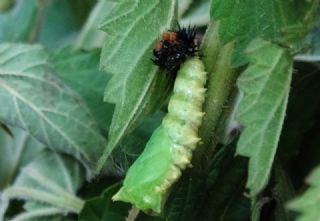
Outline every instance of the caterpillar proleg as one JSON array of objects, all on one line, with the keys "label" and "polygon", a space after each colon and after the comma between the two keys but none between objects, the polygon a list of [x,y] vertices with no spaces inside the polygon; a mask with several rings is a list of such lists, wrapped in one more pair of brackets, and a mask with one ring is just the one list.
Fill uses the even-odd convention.
[{"label": "caterpillar proleg", "polygon": [[113,200],[119,200],[131,203],[143,211],[153,210],[155,212],[160,213],[167,195],[168,190],[172,185],[181,175],[181,171],[191,164],[192,152],[196,147],[200,139],[198,136],[198,130],[201,124],[203,115],[202,108],[205,96],[206,73],[202,62],[198,57],[193,57],[182,64],[180,70],[178,71],[176,80],[174,85],[173,94],[169,101],[168,109],[168,113],[164,118],[161,125],[157,128],[148,142],[144,151],[129,169],[125,178],[123,185],[116,195],[113,196]]}]

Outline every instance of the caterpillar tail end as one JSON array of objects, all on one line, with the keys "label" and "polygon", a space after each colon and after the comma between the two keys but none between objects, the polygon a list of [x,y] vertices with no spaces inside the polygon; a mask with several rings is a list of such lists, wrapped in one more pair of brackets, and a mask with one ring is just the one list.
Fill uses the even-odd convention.
[{"label": "caterpillar tail end", "polygon": [[123,198],[126,198],[124,197],[125,193],[124,195],[122,188],[112,197],[112,201],[123,201]]},{"label": "caterpillar tail end", "polygon": [[139,198],[131,196],[123,187],[112,197],[113,202],[114,201],[120,201],[130,203],[136,207],[137,208],[147,213],[151,211],[156,213],[159,214],[161,213],[162,207],[163,206],[162,199],[163,198],[159,192],[159,197],[155,197],[154,194],[157,194],[155,193],[154,192],[153,196],[145,195],[142,197],[142,201],[138,201],[137,199]]}]

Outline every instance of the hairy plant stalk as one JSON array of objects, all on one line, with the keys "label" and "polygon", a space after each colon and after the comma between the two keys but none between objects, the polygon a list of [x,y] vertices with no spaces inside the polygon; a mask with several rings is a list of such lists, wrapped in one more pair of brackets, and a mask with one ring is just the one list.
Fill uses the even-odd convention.
[{"label": "hairy plant stalk", "polygon": [[219,25],[217,22],[214,26],[211,22],[209,26],[202,45],[201,50],[208,75],[206,100],[204,106],[205,115],[199,132],[202,142],[199,149],[195,154],[194,163],[196,165],[201,162],[200,167],[207,164],[207,160],[202,160],[205,156],[208,160],[211,154],[207,154],[213,152],[215,148],[217,139],[217,128],[223,112],[227,109],[225,107],[234,88],[236,80],[238,76],[238,72],[233,69],[230,62],[233,50],[233,42],[224,45],[220,42],[218,33]]}]

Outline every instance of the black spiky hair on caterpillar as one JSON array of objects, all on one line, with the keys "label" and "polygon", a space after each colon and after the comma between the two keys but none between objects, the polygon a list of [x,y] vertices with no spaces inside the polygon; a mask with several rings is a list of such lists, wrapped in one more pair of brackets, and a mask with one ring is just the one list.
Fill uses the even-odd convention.
[{"label": "black spiky hair on caterpillar", "polygon": [[162,69],[164,69],[169,74],[175,75],[181,64],[188,58],[193,57],[197,54],[198,48],[196,37],[195,27],[182,27],[177,23],[178,29],[175,31],[169,31],[163,33],[160,40],[157,44],[153,51],[154,58],[152,59],[154,63]]}]

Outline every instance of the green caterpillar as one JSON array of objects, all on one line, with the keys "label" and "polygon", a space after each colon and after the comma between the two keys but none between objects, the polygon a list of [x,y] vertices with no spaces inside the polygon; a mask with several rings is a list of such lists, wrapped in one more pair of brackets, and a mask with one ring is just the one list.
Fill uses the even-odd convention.
[{"label": "green caterpillar", "polygon": [[174,84],[173,94],[169,101],[168,109],[168,113],[164,118],[161,125],[155,131],[146,146],[145,150],[129,169],[125,178],[123,185],[116,195],[113,196],[113,200],[119,200],[132,203],[138,208],[144,211],[152,210],[160,214],[169,188],[181,175],[181,170],[185,169],[190,164],[192,156],[192,151],[196,148],[197,144],[200,140],[198,136],[198,129],[201,124],[202,118],[204,114],[202,111],[202,107],[205,97],[205,92],[206,74],[203,64],[199,58],[194,57],[182,64]]}]

